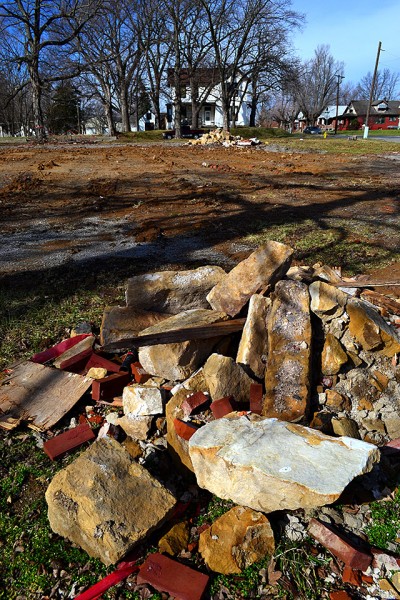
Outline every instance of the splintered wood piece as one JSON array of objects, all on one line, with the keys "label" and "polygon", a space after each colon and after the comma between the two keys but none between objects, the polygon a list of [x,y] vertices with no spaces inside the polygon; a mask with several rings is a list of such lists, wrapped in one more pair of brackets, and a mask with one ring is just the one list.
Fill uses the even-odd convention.
[{"label": "splintered wood piece", "polygon": [[383,287],[400,287],[400,282],[380,282],[364,280],[362,281],[349,281],[341,280],[343,281],[333,283],[329,281],[329,285],[336,287],[355,288]]},{"label": "splintered wood piece", "polygon": [[244,328],[245,318],[223,321],[211,324],[195,326],[152,334],[146,334],[124,339],[105,346],[103,349],[109,351],[133,347],[150,346],[160,344],[165,344],[181,342],[189,340],[201,339],[222,336],[240,331]]},{"label": "splintered wood piece", "polygon": [[389,312],[396,315],[400,316],[400,303],[386,296],[370,290],[366,290],[361,293],[361,298],[366,300],[377,306],[385,309]]},{"label": "splintered wood piece", "polygon": [[66,372],[29,361],[25,361],[15,367],[9,377],[3,380],[0,385],[0,413],[2,417],[0,421],[0,428],[5,418],[12,419],[29,421],[33,426],[43,431],[52,427],[75,405],[92,384],[92,380],[77,374]]}]

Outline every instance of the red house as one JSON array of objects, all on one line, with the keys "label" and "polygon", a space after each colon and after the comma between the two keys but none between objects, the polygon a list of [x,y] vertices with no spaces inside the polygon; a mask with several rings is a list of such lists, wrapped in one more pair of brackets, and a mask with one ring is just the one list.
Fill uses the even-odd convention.
[{"label": "red house", "polygon": [[[400,129],[400,100],[382,100],[373,102],[371,106],[368,122],[368,126],[370,130],[396,129]],[[339,129],[346,130],[360,129],[365,123],[368,107],[368,100],[361,100],[359,101],[351,101],[343,113],[339,118]]]}]

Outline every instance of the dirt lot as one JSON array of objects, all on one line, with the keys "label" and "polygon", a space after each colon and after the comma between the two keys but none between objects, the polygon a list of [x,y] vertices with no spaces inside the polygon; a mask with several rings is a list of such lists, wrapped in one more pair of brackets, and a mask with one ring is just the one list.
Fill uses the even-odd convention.
[{"label": "dirt lot", "polygon": [[[364,272],[395,260],[399,242],[399,155],[377,156],[357,156],[300,151],[269,145],[253,149],[191,146],[165,143],[153,145],[73,145],[37,147],[24,146],[0,148],[0,193],[2,232],[0,243],[0,274],[29,273],[34,276],[42,269],[74,263],[83,266],[93,259],[126,260],[134,270],[143,270],[144,263],[154,268],[194,263],[215,262],[228,267],[250,248],[269,238],[291,243],[296,249],[298,260],[309,264],[319,260],[340,262],[347,272]],[[393,264],[387,273],[393,275]]]}]

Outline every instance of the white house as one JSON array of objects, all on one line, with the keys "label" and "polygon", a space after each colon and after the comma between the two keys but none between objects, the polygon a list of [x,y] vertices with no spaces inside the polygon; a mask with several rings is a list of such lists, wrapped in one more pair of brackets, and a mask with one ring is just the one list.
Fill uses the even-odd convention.
[{"label": "white house", "polygon": [[[217,69],[211,68],[201,68],[196,70],[197,96],[202,105],[199,112],[198,123],[199,127],[223,127],[223,114],[221,96],[221,84],[219,75]],[[237,116],[234,123],[239,126],[249,125],[250,111],[249,105],[251,100],[250,95],[247,91],[247,81],[244,80],[237,84],[233,82],[236,87],[235,100],[235,112]],[[192,125],[192,101],[190,79],[187,69],[182,69],[181,74],[181,92],[182,120],[187,124]],[[168,128],[173,129],[173,106],[172,102],[167,105],[167,116]],[[174,83],[173,70],[169,68],[168,75],[168,84],[170,88],[174,88]]]}]

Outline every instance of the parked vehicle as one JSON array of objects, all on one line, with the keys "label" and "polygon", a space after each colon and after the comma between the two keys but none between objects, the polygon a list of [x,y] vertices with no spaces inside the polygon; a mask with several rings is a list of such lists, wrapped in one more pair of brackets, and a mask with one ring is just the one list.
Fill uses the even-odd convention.
[{"label": "parked vehicle", "polygon": [[313,135],[318,134],[322,134],[322,130],[317,126],[308,126],[304,129],[303,133],[306,134],[311,134]]},{"label": "parked vehicle", "polygon": [[[192,129],[187,125],[183,125],[181,128],[181,138],[197,139],[206,133],[209,133],[209,130],[199,129]],[[163,133],[163,139],[173,139],[175,136],[175,129],[169,130]]]}]

